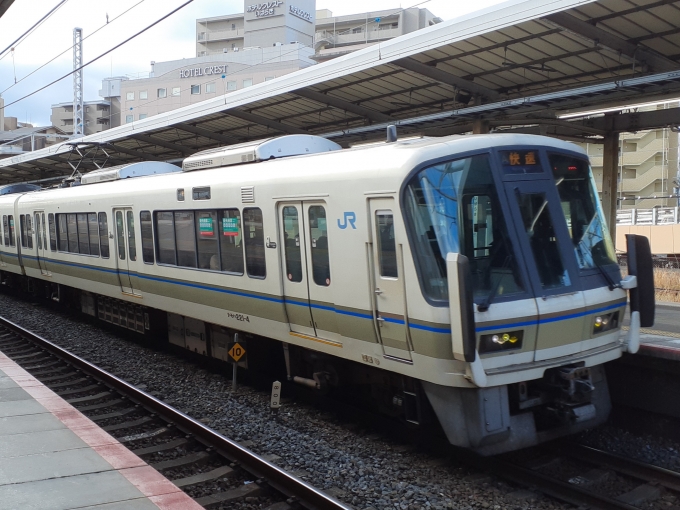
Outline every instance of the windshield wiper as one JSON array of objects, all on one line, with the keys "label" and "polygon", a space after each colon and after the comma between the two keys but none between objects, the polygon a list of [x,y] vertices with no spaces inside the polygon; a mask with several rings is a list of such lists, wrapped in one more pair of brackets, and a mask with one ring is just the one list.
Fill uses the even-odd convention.
[{"label": "windshield wiper", "polygon": [[602,275],[606,281],[608,285],[609,290],[612,291],[616,288],[621,288],[621,283],[616,284],[608,273],[600,263],[596,261],[594,257],[592,257],[593,262]]},{"label": "windshield wiper", "polygon": [[[501,282],[505,275],[501,274],[484,301],[476,306],[479,312],[483,312],[487,311],[492,301],[495,297]],[[505,259],[500,269],[505,269],[509,264],[512,258],[512,254],[508,254]],[[491,271],[491,267],[489,270]]]}]

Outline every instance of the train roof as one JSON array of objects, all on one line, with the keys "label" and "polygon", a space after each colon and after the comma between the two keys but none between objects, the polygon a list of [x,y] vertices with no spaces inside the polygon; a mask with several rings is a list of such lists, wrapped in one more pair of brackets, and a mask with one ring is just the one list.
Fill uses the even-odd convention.
[{"label": "train roof", "polygon": [[509,134],[490,134],[486,135],[456,135],[444,137],[408,139],[390,143],[378,143],[341,150],[316,154],[289,157],[239,165],[126,179],[74,187],[47,190],[37,194],[24,195],[21,203],[51,199],[65,199],[84,200],[114,193],[128,195],[145,194],[153,190],[187,188],[229,184],[235,187],[294,184],[301,189],[320,184],[327,186],[329,194],[333,189],[334,183],[367,181],[365,186],[376,187],[381,183],[397,190],[400,184],[415,167],[427,161],[468,152],[502,146],[547,146],[586,155],[585,151],[576,144],[552,138],[535,135]]}]

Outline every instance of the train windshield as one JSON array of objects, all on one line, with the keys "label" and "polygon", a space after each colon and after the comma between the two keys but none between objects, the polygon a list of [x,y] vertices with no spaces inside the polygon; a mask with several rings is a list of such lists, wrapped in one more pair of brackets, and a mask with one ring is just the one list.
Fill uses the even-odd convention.
[{"label": "train windshield", "polygon": [[413,238],[414,254],[419,270],[424,292],[431,300],[448,301],[448,291],[445,260],[448,252],[462,253],[469,258],[473,281],[473,293],[476,303],[493,297],[524,292],[517,268],[517,259],[501,210],[496,188],[493,181],[488,155],[477,155],[430,166],[420,171],[411,179],[406,187],[404,200],[407,219]]},{"label": "train windshield", "polygon": [[595,268],[616,263],[615,250],[604,217],[600,203],[596,197],[596,189],[588,161],[561,154],[550,154],[549,159],[565,217],[575,252],[577,261],[581,269]]}]

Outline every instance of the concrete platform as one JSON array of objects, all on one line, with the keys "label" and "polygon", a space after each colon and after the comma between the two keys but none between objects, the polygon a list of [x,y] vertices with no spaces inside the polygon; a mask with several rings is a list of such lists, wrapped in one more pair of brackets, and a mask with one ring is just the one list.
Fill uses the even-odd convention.
[{"label": "concrete platform", "polygon": [[107,433],[0,352],[0,507],[4,510],[65,510],[69,509],[126,510],[199,510],[201,506]]}]

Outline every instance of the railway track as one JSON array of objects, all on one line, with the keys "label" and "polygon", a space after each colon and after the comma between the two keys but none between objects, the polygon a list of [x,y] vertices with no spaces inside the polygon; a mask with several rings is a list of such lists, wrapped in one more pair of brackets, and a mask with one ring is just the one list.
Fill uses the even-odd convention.
[{"label": "railway track", "polygon": [[632,459],[568,441],[560,441],[525,450],[490,458],[466,459],[472,464],[503,479],[519,484],[580,508],[608,510],[632,510],[666,508],[677,509],[680,501],[680,473]]},{"label": "railway track", "polygon": [[0,317],[0,350],[19,365],[160,472],[206,508],[228,507],[242,501],[264,501],[264,507],[274,510],[301,508],[312,510],[347,510],[351,508],[280,468],[267,459],[260,456],[143,391],[12,322]]}]

